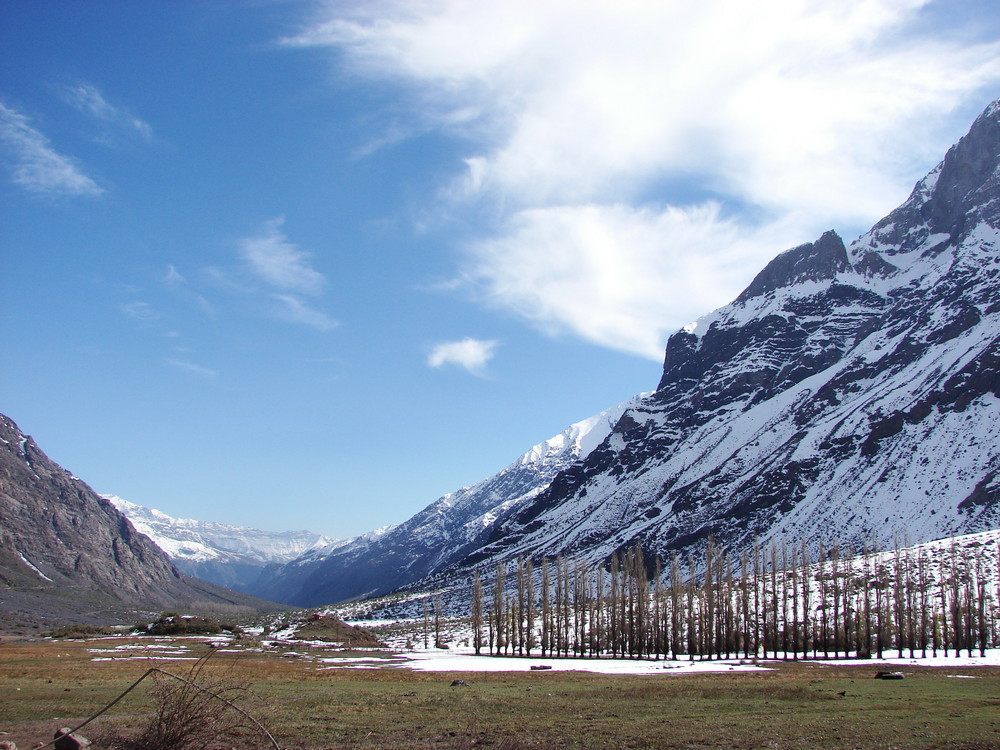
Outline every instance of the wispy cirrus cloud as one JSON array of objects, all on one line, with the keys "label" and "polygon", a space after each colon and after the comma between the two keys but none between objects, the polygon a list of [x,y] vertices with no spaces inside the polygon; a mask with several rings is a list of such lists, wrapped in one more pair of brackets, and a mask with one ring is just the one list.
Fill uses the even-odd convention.
[{"label": "wispy cirrus cloud", "polygon": [[71,106],[86,115],[121,133],[150,142],[154,137],[153,130],[150,124],[135,116],[125,107],[110,103],[96,86],[86,83],[79,83],[71,86],[64,86],[60,89],[63,99]]},{"label": "wispy cirrus cloud", "polygon": [[307,325],[320,331],[329,331],[339,326],[338,322],[333,319],[325,313],[312,307],[299,298],[289,294],[272,294],[271,298],[278,303],[275,313],[275,316],[288,322]]},{"label": "wispy cirrus cloud", "polygon": [[471,338],[466,338],[458,341],[443,342],[434,346],[427,358],[427,365],[433,368],[439,368],[448,365],[452,365],[460,367],[472,374],[480,377],[484,376],[486,364],[493,358],[498,342],[494,340],[482,340]]},{"label": "wispy cirrus cloud", "polygon": [[143,301],[133,301],[120,306],[120,310],[125,313],[128,317],[141,322],[150,322],[158,319],[159,315],[150,303]]},{"label": "wispy cirrus cloud", "polygon": [[[994,94],[1000,79],[1000,43],[968,27],[950,26],[947,4],[928,0],[845,0],[835,3],[804,3],[799,0],[629,3],[612,4],[599,0],[514,0],[498,3],[373,1],[362,3],[329,2],[299,33],[284,40],[287,45],[334,48],[355,76],[393,83],[415,104],[407,115],[422,126],[455,137],[465,150],[438,196],[452,213],[489,206],[496,222],[467,244],[461,275],[478,298],[514,310],[545,330],[570,332],[592,342],[659,360],[666,335],[691,319],[731,299],[771,256],[832,226],[862,229],[898,204]],[[389,112],[386,133],[401,132]]]},{"label": "wispy cirrus cloud", "polygon": [[288,240],[282,229],[285,217],[278,217],[267,222],[259,233],[240,241],[240,254],[250,272],[259,280],[276,289],[310,295],[318,295],[326,283],[325,277],[311,266],[311,253],[302,250]]},{"label": "wispy cirrus cloud", "polygon": [[[329,331],[340,325],[337,321],[321,310],[311,300],[321,298],[327,284],[327,278],[313,267],[313,254],[290,241],[283,228],[284,216],[266,221],[259,231],[238,241],[237,253],[242,263],[238,268],[227,268],[216,266],[205,269],[204,274],[214,285],[232,294],[251,299],[270,316],[288,322],[307,326],[320,331]],[[171,267],[167,277],[181,276]]]},{"label": "wispy cirrus cloud", "polygon": [[178,270],[174,265],[170,264],[167,268],[163,275],[163,281],[169,286],[182,285],[186,283],[186,279]]},{"label": "wispy cirrus cloud", "polygon": [[515,311],[551,335],[568,332],[607,348],[633,353],[655,360],[662,359],[665,327],[689,312],[691,299],[727,301],[731,290],[741,284],[744,269],[775,248],[796,245],[799,227],[794,221],[783,228],[774,223],[754,232],[723,216],[719,204],[707,203],[692,207],[642,208],[620,204],[547,207],[516,212],[509,220],[504,233],[471,245],[463,279],[481,301]]},{"label": "wispy cirrus cloud", "polygon": [[192,374],[204,378],[213,379],[218,376],[218,372],[214,369],[203,366],[186,359],[168,358],[164,360],[166,364],[178,370]]},{"label": "wispy cirrus cloud", "polygon": [[105,192],[93,179],[86,175],[74,159],[57,151],[44,134],[32,126],[28,118],[16,110],[0,102],[0,138],[10,162],[13,182],[32,193],[41,194],[98,197]]}]

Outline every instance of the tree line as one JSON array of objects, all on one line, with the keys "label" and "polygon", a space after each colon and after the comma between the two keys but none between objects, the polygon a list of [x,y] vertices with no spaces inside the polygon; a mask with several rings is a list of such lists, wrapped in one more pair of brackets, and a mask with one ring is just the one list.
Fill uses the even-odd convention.
[{"label": "tree line", "polygon": [[984,544],[885,550],[874,547],[858,550],[820,544],[813,559],[806,545],[757,544],[734,555],[709,540],[697,558],[675,552],[666,563],[636,547],[597,566],[560,556],[535,562],[528,558],[500,562],[486,582],[478,569],[472,574],[470,618],[475,654],[694,659],[755,658],[918,657],[980,652],[998,643],[998,603],[1000,599],[1000,546],[990,554]]}]

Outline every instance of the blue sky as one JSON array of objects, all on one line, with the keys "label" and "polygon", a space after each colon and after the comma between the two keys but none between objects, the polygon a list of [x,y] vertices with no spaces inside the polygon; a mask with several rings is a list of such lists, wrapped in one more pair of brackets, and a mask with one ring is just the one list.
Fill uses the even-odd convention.
[{"label": "blue sky", "polygon": [[100,491],[179,516],[276,529],[307,528],[341,538],[404,519],[442,494],[486,477],[564,427],[655,385],[669,333],[734,297],[772,255],[833,228],[850,240],[899,203],[1000,90],[1000,13],[991,2],[705,2],[355,2],[7,0],[0,8],[0,330],[4,355],[0,407],[59,462]]}]

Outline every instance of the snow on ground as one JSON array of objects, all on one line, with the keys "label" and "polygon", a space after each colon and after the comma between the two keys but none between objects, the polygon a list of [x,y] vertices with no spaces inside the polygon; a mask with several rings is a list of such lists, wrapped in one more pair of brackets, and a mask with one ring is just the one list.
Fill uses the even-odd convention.
[{"label": "snow on ground", "polygon": [[[460,652],[416,651],[399,654],[397,658],[405,661],[393,661],[388,665],[417,671],[438,672],[523,672],[542,665],[551,667],[551,671],[581,671],[604,674],[650,675],[765,671],[785,662],[759,659],[756,664],[743,659],[717,660],[712,661],[611,659],[506,657],[477,656]],[[847,659],[798,660],[819,665],[873,666],[878,665],[961,668],[968,667],[1000,667],[1000,649],[988,649],[985,656],[943,656],[923,658],[892,658],[887,653],[884,659]]]},{"label": "snow on ground", "polygon": [[[366,650],[362,656],[355,651],[345,654],[341,646],[321,641],[304,641],[274,638],[262,641],[255,651],[292,647],[296,649],[274,652],[284,658],[299,658],[311,663],[318,669],[406,669],[423,672],[561,672],[572,671],[611,675],[687,675],[699,673],[767,672],[792,659],[731,659],[704,661],[607,658],[549,658],[538,656],[475,656],[469,648],[443,649],[392,649]],[[177,636],[157,639],[149,643],[134,642],[107,647],[89,647],[93,661],[130,660],[161,661],[194,660],[189,647],[208,643],[220,652],[246,651],[246,646],[234,648],[234,643],[218,636]],[[983,667],[1000,668],[1000,648],[986,649],[985,656],[956,655],[952,652],[921,658],[899,657],[887,650],[882,659],[860,659],[849,657],[822,659],[798,659],[798,662],[822,666],[862,666],[925,667],[955,669]],[[968,678],[972,675],[949,674],[948,677]]]},{"label": "snow on ground", "polygon": [[[925,658],[900,658],[892,656],[886,651],[882,659],[851,659],[820,660],[820,664],[872,665],[885,664],[900,666],[931,667],[1000,667],[1000,649],[986,649],[986,656],[955,656],[951,651],[949,656],[938,655]],[[978,649],[974,649],[974,654],[978,654]]]},{"label": "snow on ground", "polygon": [[197,661],[199,657],[173,656],[146,655],[146,656],[103,657],[95,657],[90,660],[93,662],[120,661],[143,661],[154,662],[177,661]]},{"label": "snow on ground", "polygon": [[684,674],[712,672],[737,672],[768,671],[764,667],[736,660],[716,661],[653,661],[647,660],[564,658],[553,659],[525,657],[490,657],[456,652],[442,653],[420,652],[411,652],[399,655],[407,661],[396,664],[401,668],[430,672],[530,672],[532,667],[545,666],[551,668],[544,671],[580,671],[604,674],[627,675]]}]

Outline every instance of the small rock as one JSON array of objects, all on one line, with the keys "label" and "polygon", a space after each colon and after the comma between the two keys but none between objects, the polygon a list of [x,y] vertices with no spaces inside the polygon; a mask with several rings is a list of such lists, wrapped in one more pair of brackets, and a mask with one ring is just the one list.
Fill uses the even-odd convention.
[{"label": "small rock", "polygon": [[463,680],[457,679],[451,683],[451,686],[468,686],[468,683]]},{"label": "small rock", "polygon": [[56,731],[54,738],[55,739],[54,746],[55,750],[80,750],[91,746],[91,741],[85,737],[79,734],[73,733],[71,729],[67,727],[63,727]]},{"label": "small rock", "polygon": [[8,741],[0,741],[0,750],[17,750],[16,744],[12,741]]}]

